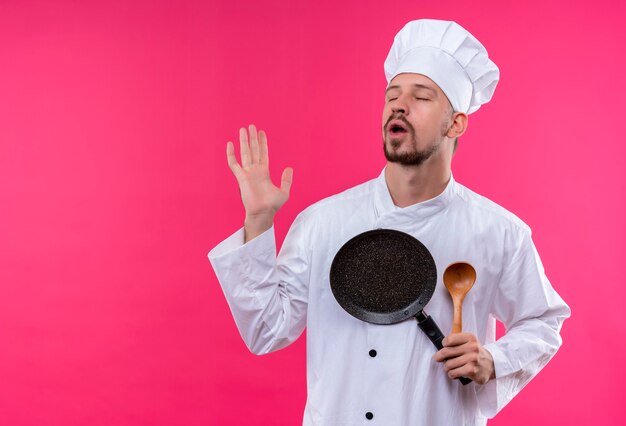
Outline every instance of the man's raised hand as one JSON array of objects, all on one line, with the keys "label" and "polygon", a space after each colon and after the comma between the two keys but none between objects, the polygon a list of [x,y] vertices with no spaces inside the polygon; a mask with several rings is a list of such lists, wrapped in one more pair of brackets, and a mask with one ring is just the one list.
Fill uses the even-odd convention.
[{"label": "man's raised hand", "polygon": [[275,186],[270,179],[268,151],[266,134],[262,131],[258,132],[252,123],[249,127],[249,137],[245,127],[239,130],[241,165],[237,162],[233,144],[230,140],[227,144],[227,156],[228,164],[238,182],[242,199],[246,214],[244,225],[245,242],[249,241],[264,232],[272,226],[274,217],[279,208],[287,201],[292,181],[293,172],[292,168],[286,168],[282,174],[280,187]]}]

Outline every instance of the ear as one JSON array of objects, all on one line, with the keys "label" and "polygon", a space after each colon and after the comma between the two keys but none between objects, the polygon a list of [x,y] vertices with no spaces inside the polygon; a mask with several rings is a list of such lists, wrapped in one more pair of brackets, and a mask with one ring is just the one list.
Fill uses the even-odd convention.
[{"label": "ear", "polygon": [[447,138],[456,138],[461,136],[466,131],[468,124],[468,115],[464,113],[460,112],[455,112],[452,117],[452,121],[450,126],[446,134]]}]

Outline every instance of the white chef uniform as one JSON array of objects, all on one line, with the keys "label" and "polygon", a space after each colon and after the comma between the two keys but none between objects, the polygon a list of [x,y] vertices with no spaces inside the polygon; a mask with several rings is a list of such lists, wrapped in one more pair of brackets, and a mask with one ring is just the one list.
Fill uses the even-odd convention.
[{"label": "white chef uniform", "polygon": [[[421,425],[434,426],[483,425],[511,400],[548,361],[562,344],[559,332],[563,320],[569,316],[569,308],[550,285],[531,239],[530,229],[516,216],[451,179],[443,193],[432,199],[404,208],[395,207],[389,193],[383,172],[378,178],[311,205],[296,218],[277,258],[273,228],[243,245],[243,230],[238,231],[211,251],[209,255],[242,337],[253,353],[264,354],[288,346],[307,328],[307,377],[308,395],[303,425]],[[447,335],[452,329],[453,305],[442,281],[443,269],[454,261],[467,261],[477,270],[477,281],[465,299],[463,309],[463,330],[476,335],[493,357],[497,378],[484,385],[473,383],[466,386],[447,377],[441,364],[431,360],[436,349],[412,319],[393,325],[374,325],[355,319],[337,304],[330,289],[329,272],[334,255],[344,243],[359,233],[376,228],[394,229],[408,233],[420,240],[432,253],[438,269],[437,288],[425,310]],[[495,319],[503,322],[508,332],[495,342]]]}]

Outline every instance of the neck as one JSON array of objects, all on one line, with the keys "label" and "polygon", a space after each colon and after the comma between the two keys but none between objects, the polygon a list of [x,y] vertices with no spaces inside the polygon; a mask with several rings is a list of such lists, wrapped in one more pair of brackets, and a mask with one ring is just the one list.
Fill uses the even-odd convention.
[{"label": "neck", "polygon": [[396,163],[392,163],[388,162],[385,171],[386,182],[392,199],[395,205],[402,208],[424,201],[431,199],[441,194],[445,189],[451,176],[451,171],[450,162],[432,161],[436,158],[431,158],[419,166],[407,166]]}]

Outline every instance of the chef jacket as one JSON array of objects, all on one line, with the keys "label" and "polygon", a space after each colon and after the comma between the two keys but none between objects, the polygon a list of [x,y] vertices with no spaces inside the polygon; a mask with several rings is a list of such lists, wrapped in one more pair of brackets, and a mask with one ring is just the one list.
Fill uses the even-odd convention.
[{"label": "chef jacket", "polygon": [[[246,243],[241,229],[214,248],[209,256],[242,337],[254,354],[265,354],[285,347],[294,341],[307,329],[307,381],[308,393],[303,425],[419,425],[434,426],[483,425],[511,400],[548,361],[561,345],[559,330],[571,311],[549,283],[531,238],[530,228],[508,211],[450,179],[444,191],[435,198],[404,208],[395,207],[388,190],[383,170],[379,177],[312,205],[297,216],[288,233],[277,258],[273,228]],[[459,261],[469,262],[477,271],[476,282],[465,298],[463,308],[463,331],[473,333],[493,356],[496,378],[483,385],[472,383],[466,386],[447,377],[442,365],[431,358],[437,350],[413,319],[392,325],[375,325],[356,319],[343,310],[332,296],[328,274],[333,258],[342,245],[357,234],[379,228],[393,229],[413,235],[429,249],[437,266],[437,283],[435,291],[425,310],[438,324],[445,335],[452,329],[453,303],[443,284],[443,272],[449,264]],[[495,341],[496,319],[504,323],[507,334]]]}]

